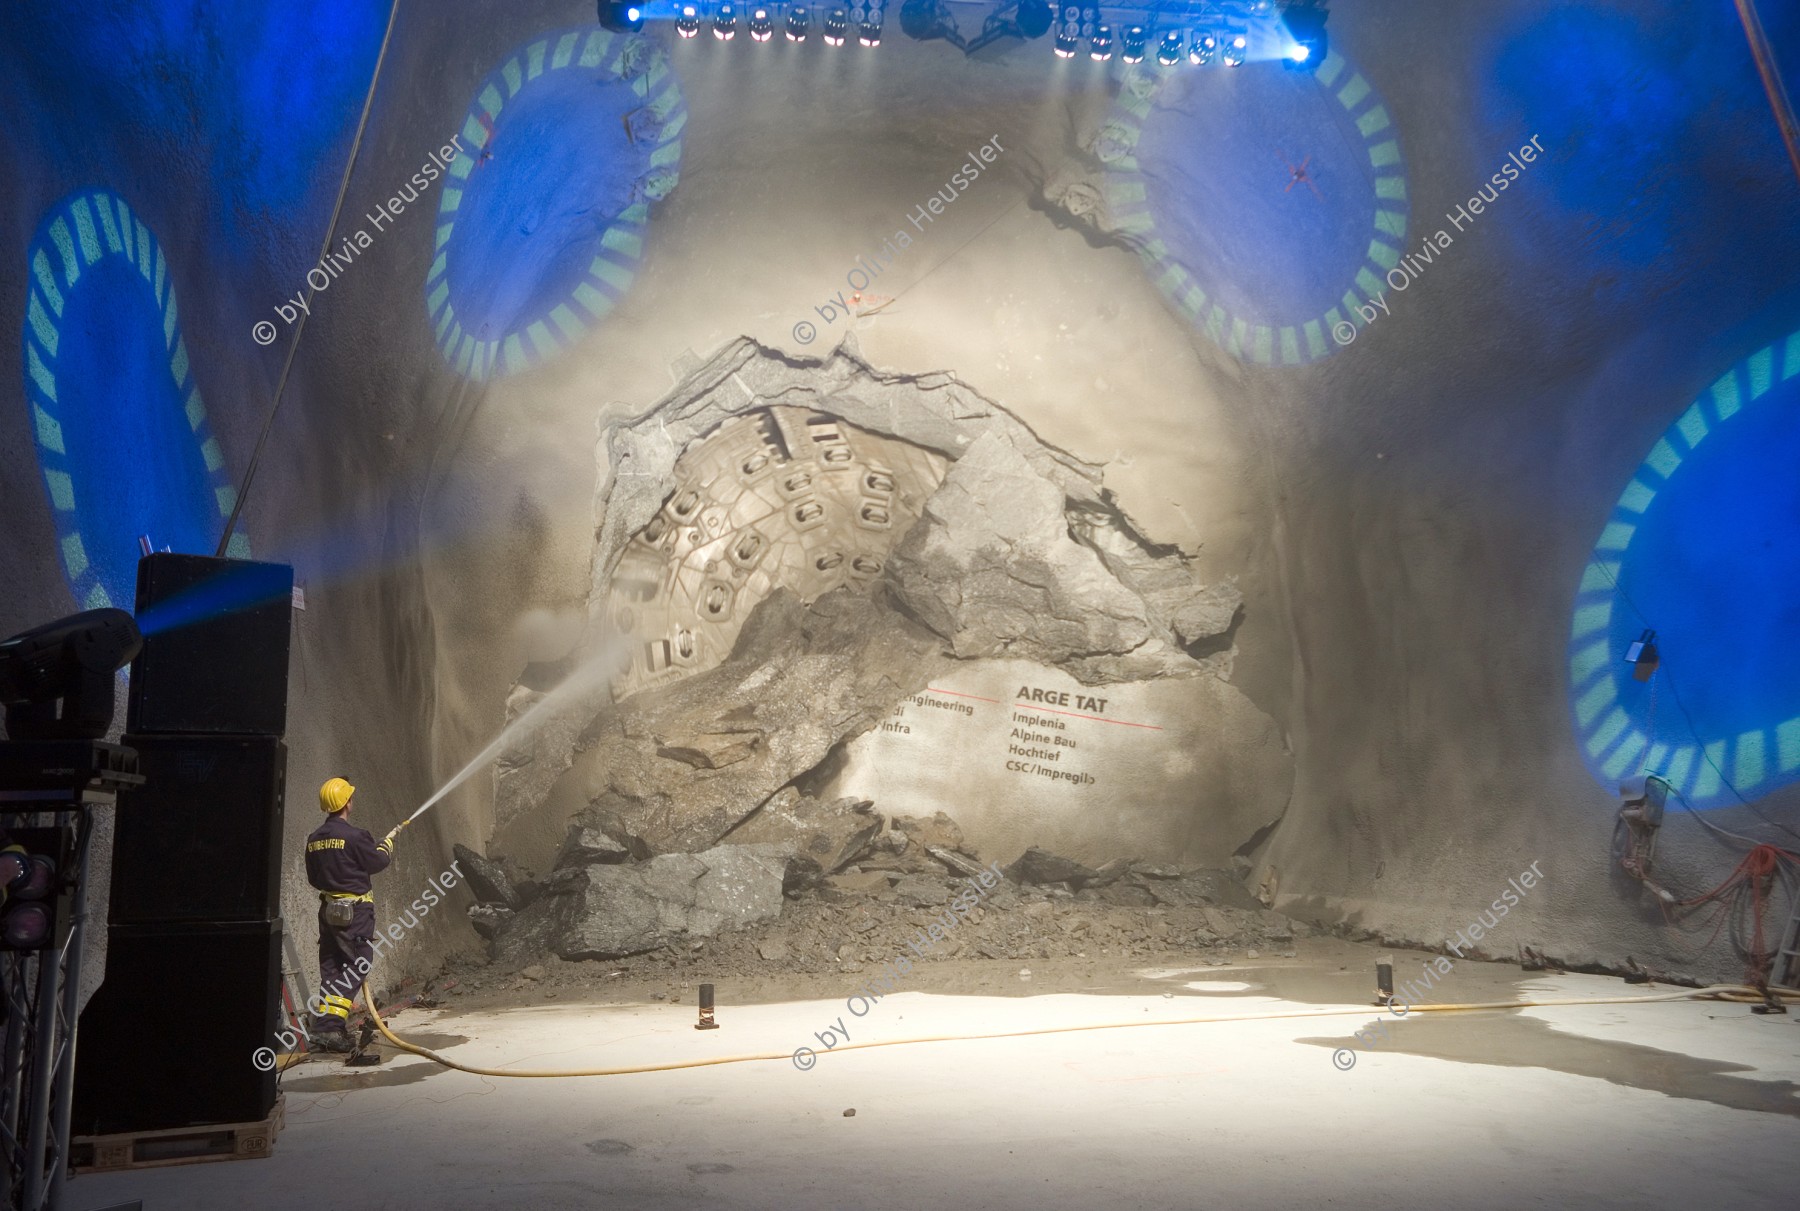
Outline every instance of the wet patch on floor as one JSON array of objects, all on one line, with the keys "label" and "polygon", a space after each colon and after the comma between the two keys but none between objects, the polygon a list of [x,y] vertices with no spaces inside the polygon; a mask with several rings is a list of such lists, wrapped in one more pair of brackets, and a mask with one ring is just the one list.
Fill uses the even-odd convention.
[{"label": "wet patch on floor", "polygon": [[1422,1018],[1386,1022],[1387,1034],[1378,1047],[1365,1049],[1351,1036],[1301,1038],[1295,1041],[1324,1048],[1414,1055],[1463,1063],[1505,1067],[1542,1068],[1680,1098],[1710,1102],[1725,1108],[1800,1117],[1800,1086],[1793,1081],[1754,1079],[1726,1074],[1753,1070],[1749,1066],[1679,1053],[1633,1043],[1568,1034],[1537,1018],[1495,1013]]}]

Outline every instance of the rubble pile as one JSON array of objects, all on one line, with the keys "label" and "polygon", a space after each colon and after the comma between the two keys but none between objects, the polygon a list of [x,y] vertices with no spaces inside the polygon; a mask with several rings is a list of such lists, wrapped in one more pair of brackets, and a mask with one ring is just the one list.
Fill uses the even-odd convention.
[{"label": "rubble pile", "polygon": [[[485,902],[469,910],[472,922],[489,943],[489,960],[502,970],[568,972],[605,966],[597,975],[699,961],[715,976],[859,971],[906,953],[918,960],[968,959],[1020,960],[1258,949],[1281,955],[1307,927],[1263,907],[1226,871],[1129,859],[1091,866],[1033,847],[1003,866],[969,850],[959,827],[948,815],[887,820],[866,800],[817,801],[789,788],[723,844],[692,854],[663,854],[639,860],[590,813],[573,822],[554,871],[539,884],[473,854],[464,858],[471,886]],[[971,881],[982,873],[996,886],[937,944],[926,935]]]}]

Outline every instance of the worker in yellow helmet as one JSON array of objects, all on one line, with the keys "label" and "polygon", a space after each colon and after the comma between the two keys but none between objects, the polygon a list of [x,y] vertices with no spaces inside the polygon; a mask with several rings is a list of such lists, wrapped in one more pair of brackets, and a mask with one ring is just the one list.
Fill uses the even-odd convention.
[{"label": "worker in yellow helmet", "polygon": [[396,838],[406,823],[396,826],[377,844],[369,832],[348,822],[355,789],[346,779],[336,776],[323,784],[318,795],[327,820],[307,838],[305,857],[308,881],[321,895],[319,952],[321,989],[314,1002],[315,1026],[311,1039],[314,1047],[340,1053],[351,1049],[347,1025],[355,994],[372,965],[375,916],[370,877],[389,866]]}]

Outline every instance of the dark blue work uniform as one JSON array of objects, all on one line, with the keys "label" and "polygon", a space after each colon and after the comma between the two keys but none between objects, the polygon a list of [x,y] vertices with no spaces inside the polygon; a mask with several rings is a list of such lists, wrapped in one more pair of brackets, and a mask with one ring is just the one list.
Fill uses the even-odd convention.
[{"label": "dark blue work uniform", "polygon": [[[308,882],[321,893],[319,950],[322,1011],[318,1025],[325,1030],[345,1029],[355,994],[372,963],[375,920],[370,876],[388,867],[392,858],[391,847],[376,843],[369,831],[350,824],[341,812],[331,814],[307,839],[305,855]],[[334,899],[352,902],[355,912],[348,926],[334,927],[326,919],[326,904]]]}]

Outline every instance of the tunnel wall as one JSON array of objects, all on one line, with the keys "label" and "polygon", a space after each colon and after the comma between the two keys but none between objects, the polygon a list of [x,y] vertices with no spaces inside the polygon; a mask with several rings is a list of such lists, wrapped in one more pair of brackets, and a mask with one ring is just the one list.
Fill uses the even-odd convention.
[{"label": "tunnel wall", "polygon": [[[1416,240],[1439,228],[1456,240],[1327,366],[1329,409],[1278,401],[1265,416],[1282,488],[1274,522],[1289,618],[1293,723],[1301,770],[1292,811],[1268,849],[1288,907],[1344,917],[1401,937],[1440,942],[1486,907],[1527,863],[1542,859],[1547,882],[1488,948],[1503,956],[1526,944],[1578,963],[1640,963],[1694,976],[1742,979],[1745,965],[1698,935],[1669,932],[1656,902],[1610,862],[1619,775],[1675,766],[1602,731],[1612,710],[1593,705],[1593,650],[1631,686],[1622,640],[1646,625],[1664,630],[1661,705],[1649,724],[1667,750],[1729,738],[1718,754],[1730,768],[1738,733],[1791,719],[1795,702],[1774,644],[1758,660],[1733,659],[1731,631],[1760,635],[1794,621],[1796,548],[1778,518],[1784,489],[1747,487],[1727,511],[1640,466],[1693,409],[1718,424],[1719,460],[1742,459],[1737,477],[1766,474],[1718,419],[1763,386],[1771,412],[1792,398],[1787,335],[1795,327],[1794,191],[1741,30],[1725,19],[1675,29],[1638,9],[1493,12],[1470,27],[1425,18],[1409,27],[1416,88],[1466,99],[1457,128],[1411,123],[1410,160],[1440,164],[1439,181],[1413,179]],[[1698,761],[1676,783],[1717,827],[1791,846],[1800,755],[1770,745],[1763,777],[1745,784],[1752,807],[1707,784]],[[1727,875],[1744,847],[1720,844],[1675,797],[1657,855],[1662,876],[1687,893],[1705,891]],[[1694,566],[1645,570],[1635,605],[1621,519],[1649,524],[1660,509],[1684,511]],[[1514,188],[1460,228],[1446,218],[1534,135],[1547,151]],[[1618,635],[1596,649],[1588,611],[1626,575]],[[1619,511],[1634,481],[1659,489],[1645,516]],[[1705,705],[1711,688],[1749,708],[1740,724]],[[1793,449],[1793,427],[1767,429],[1771,449]],[[1792,24],[1769,26],[1778,48],[1795,44]],[[1701,78],[1711,100],[1692,103]]]},{"label": "tunnel wall", "polygon": [[[1685,973],[1740,975],[1724,953],[1675,936],[1607,857],[1615,802],[1576,702],[1571,628],[1596,546],[1656,442],[1700,399],[1725,440],[1714,387],[1734,366],[1748,398],[1756,351],[1777,346],[1777,376],[1800,317],[1795,187],[1742,35],[1725,9],[1663,4],[1346,5],[1331,18],[1339,75],[1243,85],[1209,76],[1182,105],[1271,98],[1193,147],[1157,120],[1160,94],[1119,92],[1109,72],[1053,62],[1043,44],[1002,46],[977,60],[891,34],[879,52],[676,43],[663,73],[590,48],[591,7],[537,1],[497,10],[465,3],[401,9],[333,245],[345,261],[317,296],[243,524],[252,555],[292,561],[309,590],[294,649],[288,854],[311,825],[309,787],[340,771],[360,785],[362,822],[380,832],[455,772],[498,730],[525,656],[515,628],[534,609],[580,610],[590,589],[600,426],[644,411],[701,360],[743,335],[801,358],[832,348],[852,326],[869,364],[899,374],[948,369],[1055,445],[1103,466],[1106,489],[1143,532],[1188,554],[1206,579],[1236,576],[1246,600],[1231,683],[1281,729],[1297,778],[1286,813],[1251,856],[1280,907],[1429,942],[1452,934],[1521,867],[1541,858],[1548,879],[1493,945],[1531,944],[1576,961],[1651,961]],[[168,281],[113,279],[117,299],[176,297],[185,367],[148,358],[150,315],[60,346],[99,398],[111,349],[140,376],[115,395],[165,408],[200,391],[213,454],[187,423],[145,429],[155,460],[90,449],[92,480],[155,465],[159,485],[111,514],[109,560],[140,528],[176,533],[248,465],[294,326],[282,311],[317,263],[388,13],[377,4],[236,7],[172,3],[17,13],[0,59],[1,135],[16,185],[0,203],[0,314],[4,407],[0,625],[11,630],[79,609],[94,581],[73,573],[32,407],[32,259],[58,206],[104,191],[124,201],[163,255]],[[1795,580],[1775,556],[1720,606],[1672,603],[1667,661],[1691,712],[1748,699],[1767,717],[1659,724],[1664,742],[1768,731],[1751,810],[1691,778],[1687,788],[1723,828],[1779,838],[1755,813],[1796,827],[1778,726],[1798,713],[1768,670],[1680,635],[1728,606],[1729,629],[1784,636]],[[407,837],[380,907],[391,915],[461,841],[482,848],[494,824],[488,781],[475,777]],[[1676,811],[1661,858],[1685,887],[1711,886],[1736,858]],[[454,140],[499,183],[447,224],[448,168],[419,190],[410,179]],[[1378,310],[1357,274],[1382,240],[1428,263]],[[1541,151],[1483,214],[1459,227],[1444,219],[1534,138]],[[409,935],[402,966],[421,971],[472,935],[442,914]],[[940,213],[912,219],[976,148],[1000,151]],[[611,105],[641,76],[643,106],[588,112],[568,85],[585,70]],[[558,128],[610,140],[606,173],[572,158]],[[852,322],[840,308],[856,269],[887,304]],[[1800,32],[1784,8],[1764,15],[1791,78]],[[1205,191],[1155,198],[1147,237],[1127,195],[1189,181]],[[1721,547],[1723,585],[1761,549]],[[283,892],[290,923],[311,916],[297,875]],[[421,198],[381,224],[368,216],[406,188]],[[798,72],[758,65],[763,50],[805,60]],[[1331,337],[1331,310],[1354,326],[1350,343]],[[474,326],[452,340],[444,302]]]}]

